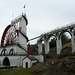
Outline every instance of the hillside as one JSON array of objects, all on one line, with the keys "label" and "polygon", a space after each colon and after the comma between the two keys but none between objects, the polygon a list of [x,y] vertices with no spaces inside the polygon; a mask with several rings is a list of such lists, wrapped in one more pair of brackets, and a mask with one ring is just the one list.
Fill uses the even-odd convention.
[{"label": "hillside", "polygon": [[0,70],[0,75],[75,75],[75,53],[73,56],[69,56],[64,58],[58,59],[49,59],[42,63],[37,63],[30,68],[26,69],[19,68],[13,69],[4,70]]},{"label": "hillside", "polygon": [[[33,71],[36,75],[37,72],[37,75],[71,75],[75,75],[75,56],[71,56],[67,57],[59,59],[49,59],[47,60],[43,63],[38,63],[37,65],[33,66]],[[38,73],[39,73],[40,74],[38,74]]]}]

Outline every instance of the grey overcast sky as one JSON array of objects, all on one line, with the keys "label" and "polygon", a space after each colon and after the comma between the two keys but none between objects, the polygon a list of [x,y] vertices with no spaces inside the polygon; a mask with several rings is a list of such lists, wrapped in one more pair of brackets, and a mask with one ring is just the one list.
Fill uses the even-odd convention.
[{"label": "grey overcast sky", "polygon": [[[75,0],[0,0],[0,37],[1,39],[4,29],[12,22],[10,21],[19,15],[23,12],[24,12],[24,8],[23,7],[25,3],[26,8],[25,6],[25,11],[28,19],[28,23],[29,21],[27,28],[27,34],[29,38],[30,39],[34,37],[38,36],[43,33],[49,31],[53,29],[55,29],[59,27],[60,28],[62,26],[67,26],[65,25],[73,22],[75,22]],[[13,17],[12,19],[12,15],[13,13]]]}]

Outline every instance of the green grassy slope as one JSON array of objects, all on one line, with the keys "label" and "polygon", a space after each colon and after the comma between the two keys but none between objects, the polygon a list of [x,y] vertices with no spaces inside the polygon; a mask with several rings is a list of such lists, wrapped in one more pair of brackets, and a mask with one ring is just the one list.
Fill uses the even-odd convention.
[{"label": "green grassy slope", "polygon": [[12,69],[4,70],[0,70],[0,75],[32,75],[31,72],[32,72],[31,68],[27,69],[17,68],[19,69]]}]

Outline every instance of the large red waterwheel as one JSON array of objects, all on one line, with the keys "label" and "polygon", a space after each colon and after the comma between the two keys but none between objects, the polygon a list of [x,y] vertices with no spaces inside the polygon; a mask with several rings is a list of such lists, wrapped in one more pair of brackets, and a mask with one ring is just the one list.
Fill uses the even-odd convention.
[{"label": "large red waterwheel", "polygon": [[1,43],[1,47],[6,46],[11,44],[15,44],[18,40],[19,32],[18,29],[17,31],[14,25],[8,25],[4,31],[2,36]]}]

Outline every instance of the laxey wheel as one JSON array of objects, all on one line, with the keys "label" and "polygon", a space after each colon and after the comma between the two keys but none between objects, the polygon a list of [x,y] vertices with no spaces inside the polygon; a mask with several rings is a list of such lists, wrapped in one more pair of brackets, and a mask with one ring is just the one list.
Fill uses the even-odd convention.
[{"label": "laxey wheel", "polygon": [[15,44],[18,40],[19,34],[19,30],[16,30],[15,26],[13,25],[8,25],[4,31],[2,36],[1,43],[1,47],[10,45],[11,44]]}]

